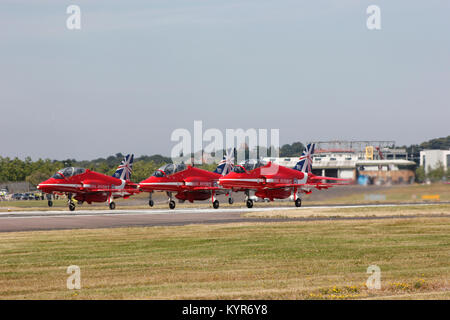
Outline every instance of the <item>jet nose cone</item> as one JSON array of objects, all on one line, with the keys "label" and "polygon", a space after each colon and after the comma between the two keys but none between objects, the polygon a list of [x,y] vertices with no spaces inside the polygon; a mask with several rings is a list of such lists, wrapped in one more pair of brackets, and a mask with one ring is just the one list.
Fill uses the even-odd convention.
[{"label": "jet nose cone", "polygon": [[47,184],[48,184],[49,180],[50,179],[46,180],[38,184],[37,188],[40,189]]},{"label": "jet nose cone", "polygon": [[55,183],[54,179],[50,178],[38,184],[37,189],[38,189],[44,192],[49,191],[51,187],[51,185],[54,185]]}]

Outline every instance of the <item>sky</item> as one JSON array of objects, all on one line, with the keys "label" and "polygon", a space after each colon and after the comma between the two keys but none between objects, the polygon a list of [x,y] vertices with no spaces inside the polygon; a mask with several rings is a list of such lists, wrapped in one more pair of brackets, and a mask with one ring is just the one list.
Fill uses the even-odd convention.
[{"label": "sky", "polygon": [[[193,132],[195,119],[203,121],[203,129],[279,129],[280,144],[325,140],[395,140],[397,145],[407,145],[449,135],[450,103],[450,0],[409,1],[319,0],[315,1],[283,0],[208,0],[194,1],[172,0],[87,1],[43,0],[39,1],[1,0],[0,5],[0,156],[87,160],[119,153],[140,155],[169,154],[175,143],[170,138],[173,131],[181,127]],[[73,3],[81,8],[81,30],[68,30],[66,8]],[[381,30],[369,30],[366,25],[368,5],[378,5],[381,11]]]}]

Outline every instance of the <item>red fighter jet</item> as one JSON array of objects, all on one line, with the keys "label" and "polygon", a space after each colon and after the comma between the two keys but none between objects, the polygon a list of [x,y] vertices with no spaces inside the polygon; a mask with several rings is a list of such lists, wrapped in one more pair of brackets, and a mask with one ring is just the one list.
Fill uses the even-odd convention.
[{"label": "red fighter jet", "polygon": [[[310,194],[314,188],[319,190],[328,188],[342,183],[324,183],[323,180],[350,181],[347,179],[341,179],[330,177],[317,176],[311,173],[312,155],[314,151],[314,144],[309,144],[306,148],[301,157],[299,162],[292,169],[269,162],[268,163],[258,160],[247,160],[235,166],[232,172],[219,180],[219,184],[225,188],[235,191],[244,191],[246,195],[246,204],[248,208],[253,208],[253,200],[263,199],[267,199],[271,201],[275,199],[284,199],[291,197],[297,207],[301,207],[302,202],[299,194],[303,193]],[[250,191],[254,192],[254,196],[250,197]]]},{"label": "red fighter jet", "polygon": [[[111,210],[115,209],[114,199],[122,197],[126,199],[131,195],[140,192],[138,184],[130,182],[133,160],[133,155],[127,155],[118,167],[112,177],[83,168],[69,167],[60,170],[49,179],[39,184],[37,188],[45,193],[51,194],[55,193],[68,195],[68,203],[70,211],[75,211],[75,203],[73,199],[77,200],[81,205],[85,200],[89,205],[93,202],[103,202],[107,201]],[[48,200],[48,204],[50,208],[53,204],[52,200]]]},{"label": "red fighter jet", "polygon": [[166,191],[169,198],[169,208],[174,209],[176,205],[173,196],[174,192],[176,198],[183,202],[187,200],[191,203],[196,200],[205,200],[211,197],[212,205],[216,210],[219,206],[219,202],[215,196],[219,194],[227,194],[229,204],[233,204],[233,199],[230,191],[223,188],[218,185],[219,178],[230,172],[233,167],[233,163],[234,159],[231,155],[227,154],[219,164],[217,168],[212,172],[194,167],[185,165],[184,163],[176,164],[166,164],[157,170],[147,179],[140,182],[139,185],[140,190],[145,191],[150,193],[149,198],[149,205],[153,207],[152,193],[155,191]]}]

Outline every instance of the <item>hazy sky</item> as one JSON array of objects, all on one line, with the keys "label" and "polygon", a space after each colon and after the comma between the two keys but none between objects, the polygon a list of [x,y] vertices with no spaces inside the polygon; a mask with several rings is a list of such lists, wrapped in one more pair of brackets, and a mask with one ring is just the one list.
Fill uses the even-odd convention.
[{"label": "hazy sky", "polygon": [[[338,0],[318,1],[281,0],[123,1],[1,0],[0,5],[0,156],[91,159],[116,153],[155,154],[169,155],[175,143],[170,141],[171,132],[177,128],[193,129],[193,120],[203,120],[203,128],[280,128],[280,142],[347,139],[354,140],[395,140],[398,145],[417,143],[450,134],[450,0],[413,1],[409,0],[383,1]],[[381,30],[371,31],[366,28],[367,6],[377,4],[381,10]],[[81,7],[81,30],[68,30],[66,7],[75,3]]]}]

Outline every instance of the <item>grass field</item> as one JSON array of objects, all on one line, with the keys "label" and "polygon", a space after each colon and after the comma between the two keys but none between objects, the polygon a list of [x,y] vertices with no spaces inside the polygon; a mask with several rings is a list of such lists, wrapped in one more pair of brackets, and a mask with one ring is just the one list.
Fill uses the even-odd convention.
[{"label": "grass field", "polygon": [[[420,202],[422,201],[421,197],[425,195],[439,195],[441,201],[450,201],[450,184],[436,183],[430,185],[424,184],[402,185],[394,186],[373,192],[379,195],[383,195],[387,198],[383,202],[395,203],[410,202]],[[335,203],[353,203],[353,204],[370,202],[365,197],[366,194],[372,193],[369,188],[366,193],[356,193],[330,199]],[[381,201],[372,201],[376,203]]]},{"label": "grass field", "polygon": [[[126,228],[12,233],[0,233],[0,298],[5,299],[176,299],[376,299],[450,299],[450,218],[435,218],[400,219],[360,221],[253,223],[218,225],[195,225],[174,227]],[[369,275],[365,272],[370,264],[381,267],[381,290],[369,290],[364,286]],[[66,268],[74,264],[81,268],[81,290],[68,290]]]},{"label": "grass field", "polygon": [[373,217],[396,216],[418,216],[443,215],[450,216],[450,204],[417,204],[415,205],[398,205],[374,207],[368,206],[369,207],[325,208],[314,208],[314,207],[298,209],[291,209],[293,208],[279,210],[259,211],[256,209],[250,212],[243,213],[243,216],[250,217],[281,218],[294,218],[317,217]]}]

